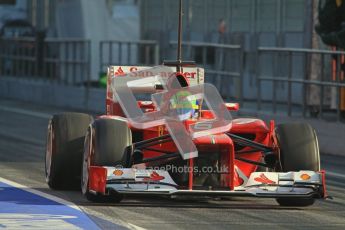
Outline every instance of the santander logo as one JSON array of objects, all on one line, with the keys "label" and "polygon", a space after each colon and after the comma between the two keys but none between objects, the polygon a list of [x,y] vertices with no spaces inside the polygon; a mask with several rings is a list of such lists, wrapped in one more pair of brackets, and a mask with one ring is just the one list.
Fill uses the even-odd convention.
[{"label": "santander logo", "polygon": [[164,179],[165,177],[160,175],[156,172],[152,172],[150,176],[150,178],[144,178],[144,181],[160,181]]},{"label": "santander logo", "polygon": [[263,174],[265,173],[261,173],[259,177],[254,178],[255,181],[265,184],[275,184],[277,183],[273,181],[268,178]]},{"label": "santander logo", "polygon": [[[153,73],[150,71],[144,71],[146,70],[135,66],[130,67],[130,68],[126,66],[119,66],[114,74],[117,77],[124,76],[127,74],[131,73],[130,76],[133,77],[148,77],[153,76]],[[197,72],[184,72],[183,75],[187,78],[195,79],[197,76]],[[174,74],[175,76],[175,72],[168,72],[166,73],[162,72],[161,74],[162,76],[166,76]],[[140,73],[135,72],[137,71],[141,71]],[[125,70],[122,69],[124,68]]]}]

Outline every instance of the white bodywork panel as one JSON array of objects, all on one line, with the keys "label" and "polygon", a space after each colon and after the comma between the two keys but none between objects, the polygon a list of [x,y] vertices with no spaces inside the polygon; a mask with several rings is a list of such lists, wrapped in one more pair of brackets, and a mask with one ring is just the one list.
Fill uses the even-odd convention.
[{"label": "white bodywork panel", "polygon": [[[135,93],[154,93],[157,91],[155,86],[161,84],[157,77],[158,76],[152,76],[152,72],[149,70],[153,67],[146,66],[112,66],[108,68],[108,77],[112,78],[113,77],[118,77],[120,80],[122,76],[128,75],[128,77],[137,78],[138,80],[135,85],[131,84],[127,86]],[[199,67],[183,67],[183,75],[188,79],[190,87],[191,86],[199,85],[204,83],[204,69]],[[164,78],[170,76],[175,73],[177,67],[165,67],[168,71],[160,73]],[[157,78],[156,80],[151,82],[147,82],[148,81],[147,77],[153,78]],[[140,82],[140,78],[143,78],[143,82]],[[157,82],[153,84],[152,82]]]}]

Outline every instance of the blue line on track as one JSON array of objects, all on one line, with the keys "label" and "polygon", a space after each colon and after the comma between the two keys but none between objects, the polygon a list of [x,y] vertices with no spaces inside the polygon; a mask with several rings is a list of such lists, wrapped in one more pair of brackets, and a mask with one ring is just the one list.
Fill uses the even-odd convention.
[{"label": "blue line on track", "polygon": [[34,228],[68,229],[99,229],[97,225],[89,219],[89,217],[81,211],[68,206],[26,191],[18,188],[13,187],[4,183],[0,182],[0,228],[15,228],[17,229]]}]

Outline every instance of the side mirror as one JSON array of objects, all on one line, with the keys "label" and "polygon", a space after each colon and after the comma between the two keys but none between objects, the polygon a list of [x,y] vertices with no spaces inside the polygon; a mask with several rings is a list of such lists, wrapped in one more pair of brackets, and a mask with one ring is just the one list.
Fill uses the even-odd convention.
[{"label": "side mirror", "polygon": [[238,111],[240,107],[239,104],[240,103],[225,103],[225,105],[228,111]]},{"label": "side mirror", "polygon": [[139,107],[145,109],[155,109],[155,107],[152,101],[137,101]]}]

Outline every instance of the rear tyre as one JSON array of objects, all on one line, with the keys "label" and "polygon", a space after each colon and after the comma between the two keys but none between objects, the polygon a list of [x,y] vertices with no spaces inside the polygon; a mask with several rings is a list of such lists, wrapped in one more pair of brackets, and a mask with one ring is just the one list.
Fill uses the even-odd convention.
[{"label": "rear tyre", "polygon": [[[309,124],[299,123],[293,123],[289,124],[282,124],[277,126],[275,131],[280,149],[280,161],[283,172],[304,170],[319,171],[320,169],[320,159],[319,146],[317,136],[315,131]],[[311,205],[315,202],[315,198],[276,198],[277,202],[282,206],[307,206]]]},{"label": "rear tyre", "polygon": [[96,202],[112,202],[116,203],[121,201],[123,199],[123,195],[113,191],[109,191],[110,194],[106,196],[103,194],[98,194],[89,190],[89,166],[111,166],[124,167],[126,164],[126,155],[125,153],[126,147],[132,145],[132,134],[125,121],[110,119],[100,119],[95,121],[89,128],[85,140],[84,154],[82,168],[82,178],[81,182],[82,192],[89,201]]},{"label": "rear tyre", "polygon": [[49,121],[46,145],[45,164],[45,171],[46,181],[51,189],[78,189],[80,182],[81,159],[82,159],[85,135],[87,128],[92,121],[92,117],[86,114],[78,113],[65,113],[61,114],[55,115]]}]

